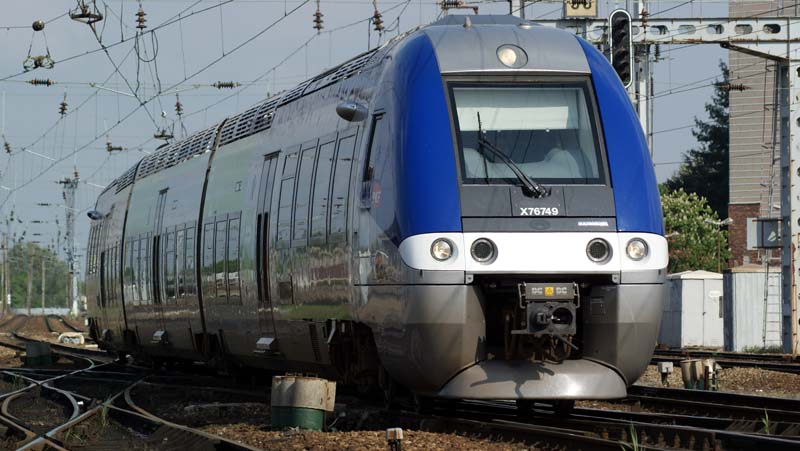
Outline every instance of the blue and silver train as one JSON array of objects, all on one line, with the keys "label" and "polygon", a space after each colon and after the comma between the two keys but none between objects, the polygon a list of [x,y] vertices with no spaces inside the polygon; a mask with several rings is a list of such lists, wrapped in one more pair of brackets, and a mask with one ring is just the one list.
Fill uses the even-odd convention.
[{"label": "blue and silver train", "polygon": [[86,282],[92,335],[105,349],[158,360],[185,359],[227,367],[257,367],[276,371],[313,372],[352,384],[407,388],[421,397],[563,401],[620,398],[648,365],[656,340],[665,293],[667,246],[653,167],[640,125],[623,86],[602,54],[574,34],[507,16],[453,16],[406,34],[181,141],[158,148],[108,186],[98,198],[91,222]]}]

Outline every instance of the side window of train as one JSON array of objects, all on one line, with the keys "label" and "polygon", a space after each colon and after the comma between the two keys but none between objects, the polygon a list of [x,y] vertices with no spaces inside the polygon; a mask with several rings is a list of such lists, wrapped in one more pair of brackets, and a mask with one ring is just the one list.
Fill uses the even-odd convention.
[{"label": "side window of train", "polygon": [[187,296],[194,296],[197,294],[197,290],[195,272],[195,251],[196,247],[195,240],[196,231],[194,222],[192,222],[190,226],[186,228],[186,248],[185,253],[186,257],[185,272],[185,280],[186,288],[185,288]]},{"label": "side window of train", "polygon": [[164,262],[164,268],[163,272],[165,277],[165,287],[164,285],[165,301],[168,303],[174,303],[176,296],[176,270],[175,266],[176,262],[176,233],[172,227],[167,234],[163,243],[164,248],[163,252],[165,257]]},{"label": "side window of train", "polygon": [[240,274],[240,220],[240,214],[231,215],[228,224],[228,232],[227,269],[226,273],[228,292],[228,301],[231,303],[241,303]]},{"label": "side window of train", "polygon": [[294,217],[292,246],[305,246],[308,238],[308,224],[310,208],[310,197],[312,186],[312,179],[317,147],[317,139],[312,142],[304,144],[299,157],[299,165],[296,190],[294,212]]},{"label": "side window of train", "polygon": [[350,176],[355,145],[356,135],[352,135],[340,138],[337,152],[332,190],[331,201],[330,238],[331,242],[346,241],[348,200],[350,187]]},{"label": "side window of train", "polygon": [[297,147],[288,149],[284,161],[281,179],[277,223],[277,237],[276,248],[286,248],[290,246],[291,239],[292,235],[291,230],[293,216],[292,211],[294,196],[295,176],[298,164],[299,146]]},{"label": "side window of train", "polygon": [[140,290],[141,304],[148,304],[151,298],[149,286],[150,278],[150,254],[149,239],[147,234],[143,234],[140,238],[139,244],[140,248],[140,281],[141,279]]},{"label": "side window of train", "polygon": [[326,242],[328,220],[330,208],[330,185],[336,146],[336,137],[327,142],[322,142],[319,148],[318,157],[314,181],[314,187],[312,204],[311,227],[311,244],[322,244]]},{"label": "side window of train", "polygon": [[371,208],[373,201],[373,183],[375,174],[376,166],[375,162],[382,149],[383,140],[386,135],[385,129],[387,122],[384,118],[384,114],[380,113],[374,117],[370,139],[370,143],[367,152],[366,162],[362,179],[361,198],[361,204],[363,208]]},{"label": "side window of train", "polygon": [[203,247],[202,266],[203,272],[202,291],[204,299],[212,299],[216,297],[214,281],[214,248],[215,236],[214,238],[215,223],[212,217],[211,221],[204,224],[203,233]]},{"label": "side window of train", "polygon": [[185,298],[185,264],[186,266],[185,257],[185,234],[186,232],[183,225],[177,227],[176,236],[176,258],[175,256],[176,264],[176,298],[181,299]]},{"label": "side window of train", "polygon": [[217,218],[215,234],[215,243],[214,278],[214,288],[218,302],[224,302],[227,297],[227,279],[226,274],[227,258],[226,254],[228,241],[226,232],[228,223],[226,215]]}]

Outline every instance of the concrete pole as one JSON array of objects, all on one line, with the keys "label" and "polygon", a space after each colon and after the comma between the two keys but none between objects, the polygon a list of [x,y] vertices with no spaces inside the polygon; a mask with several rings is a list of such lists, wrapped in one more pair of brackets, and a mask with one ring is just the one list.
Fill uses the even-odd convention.
[{"label": "concrete pole", "polygon": [[9,246],[8,235],[6,234],[4,238],[6,251],[5,254],[4,269],[6,282],[5,291],[5,301],[3,309],[4,313],[10,311],[11,305],[11,281],[10,264],[9,260],[10,252]]},{"label": "concrete pole", "polygon": [[41,306],[43,315],[44,315],[45,303],[45,290],[46,286],[45,281],[45,257],[43,256],[41,260]]},{"label": "concrete pole", "polygon": [[6,262],[8,257],[7,242],[7,237],[4,232],[2,245],[3,257],[2,268],[0,268],[0,272],[2,276],[2,285],[3,289],[2,292],[3,296],[2,303],[2,307],[0,307],[0,315],[5,316],[6,310],[5,293],[7,292],[6,285],[8,284],[8,280],[6,276]]},{"label": "concrete pole", "polygon": [[29,317],[31,314],[31,310],[33,287],[33,262],[32,249],[32,245],[29,241],[27,244],[28,269],[27,278],[27,290],[26,303],[27,313]]},{"label": "concrete pole", "polygon": [[524,8],[525,0],[509,0],[510,6],[510,14],[514,16],[519,17],[525,19],[525,12]]}]

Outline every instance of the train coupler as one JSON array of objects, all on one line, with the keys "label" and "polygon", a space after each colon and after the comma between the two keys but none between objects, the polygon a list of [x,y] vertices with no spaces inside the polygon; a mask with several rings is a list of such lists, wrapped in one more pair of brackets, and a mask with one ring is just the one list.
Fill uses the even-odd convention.
[{"label": "train coupler", "polygon": [[578,285],[574,283],[523,283],[518,284],[520,307],[526,313],[524,322],[526,329],[511,330],[511,335],[530,335],[534,337],[551,336],[573,348],[577,349],[565,336],[575,335],[577,331],[576,312],[580,305]]}]

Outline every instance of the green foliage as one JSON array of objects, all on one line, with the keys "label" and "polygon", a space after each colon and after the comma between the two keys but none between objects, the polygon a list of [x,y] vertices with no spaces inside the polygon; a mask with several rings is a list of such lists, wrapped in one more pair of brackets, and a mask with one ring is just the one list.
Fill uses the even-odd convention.
[{"label": "green foliage", "polygon": [[31,260],[33,264],[32,275],[31,308],[41,308],[41,297],[42,258],[45,262],[45,307],[67,307],[66,287],[68,274],[68,268],[66,262],[59,260],[57,255],[51,250],[33,243],[16,242],[9,250],[12,308],[27,308],[28,273]]},{"label": "green foliage", "polygon": [[766,354],[783,354],[783,348],[779,345],[771,345],[769,346],[749,346],[744,348],[743,352],[747,353]]},{"label": "green foliage", "polygon": [[706,219],[718,221],[719,217],[709,206],[706,200],[695,193],[688,193],[680,189],[668,193],[662,185],[661,190],[661,200],[665,224],[665,233],[668,237],[670,259],[668,269],[671,274],[688,270],[698,270],[717,271],[717,256],[718,242],[720,246],[720,260],[724,269],[731,250],[727,247],[727,232],[723,229],[718,233],[717,226],[705,222]]},{"label": "green foliage", "polygon": [[699,148],[692,149],[683,154],[683,161],[677,172],[665,182],[667,187],[671,192],[680,189],[706,198],[711,208],[721,217],[726,217],[729,199],[729,133],[729,91],[722,86],[730,82],[728,66],[721,61],[719,66],[723,76],[717,83],[712,99],[705,107],[709,117],[708,121],[702,121],[695,117],[695,125],[692,132],[699,144]]}]

